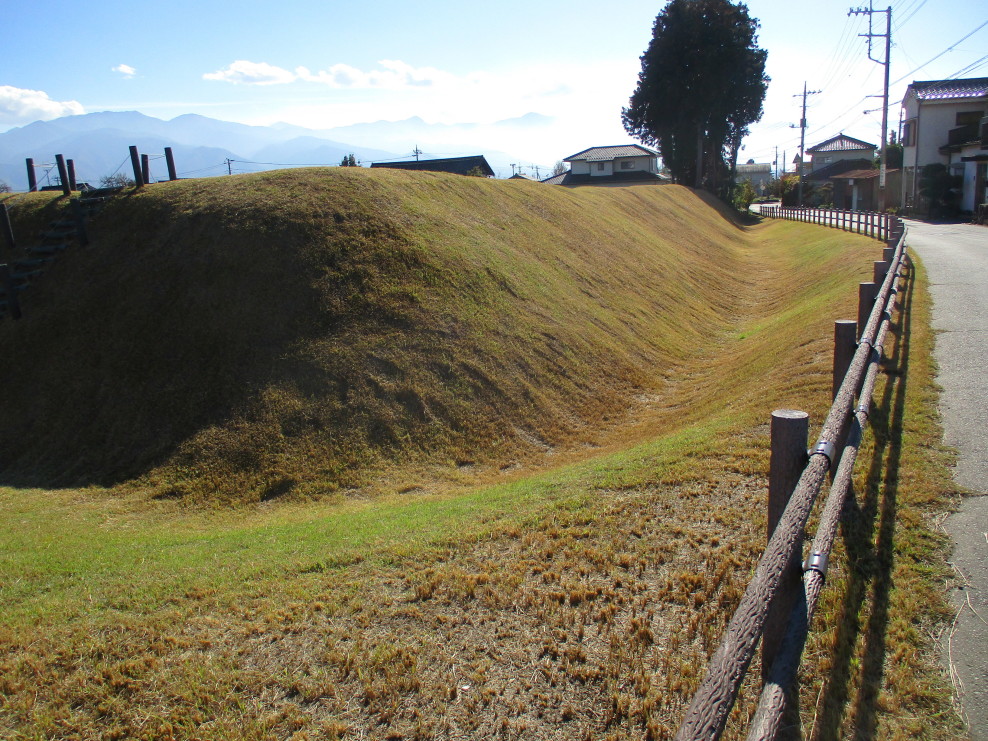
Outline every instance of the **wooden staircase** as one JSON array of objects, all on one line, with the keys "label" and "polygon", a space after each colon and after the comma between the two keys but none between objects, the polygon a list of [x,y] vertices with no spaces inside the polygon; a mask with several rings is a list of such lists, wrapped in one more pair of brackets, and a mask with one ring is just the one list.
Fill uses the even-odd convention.
[{"label": "wooden staircase", "polygon": [[34,244],[24,244],[14,238],[5,202],[0,205],[0,227],[7,242],[8,258],[0,267],[0,318],[21,319],[20,295],[44,274],[48,266],[67,250],[73,247],[85,247],[89,243],[87,225],[102,209],[108,200],[118,193],[122,188],[108,188],[89,191],[77,198],[70,199],[71,211],[68,218],[51,222],[38,236]]}]

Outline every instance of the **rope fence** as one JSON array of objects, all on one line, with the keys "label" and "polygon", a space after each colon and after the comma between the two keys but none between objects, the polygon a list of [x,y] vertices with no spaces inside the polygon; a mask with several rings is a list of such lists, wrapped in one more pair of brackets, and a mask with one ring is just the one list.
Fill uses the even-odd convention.
[{"label": "rope fence", "polygon": [[[769,741],[781,729],[811,621],[825,580],[828,562],[840,518],[851,487],[853,468],[867,421],[882,354],[882,346],[890,326],[896,302],[896,286],[905,263],[905,229],[900,219],[884,214],[770,207],[762,210],[763,215],[826,225],[887,239],[886,259],[875,264],[876,284],[862,284],[858,322],[840,321],[835,331],[834,400],[814,447],[806,449],[806,414],[783,409],[773,414],[770,484],[770,539],[752,578],[708,666],[705,677],[694,696],[676,736],[677,741],[714,741],[720,738],[760,640],[763,645],[763,687],[760,701],[749,729],[748,741]],[[815,502],[831,471],[833,481],[808,558],[801,564],[803,533]],[[781,513],[773,531],[773,504]],[[789,434],[777,434],[777,425],[790,428]],[[786,480],[785,470],[794,471]],[[863,323],[859,338],[854,337]]]}]

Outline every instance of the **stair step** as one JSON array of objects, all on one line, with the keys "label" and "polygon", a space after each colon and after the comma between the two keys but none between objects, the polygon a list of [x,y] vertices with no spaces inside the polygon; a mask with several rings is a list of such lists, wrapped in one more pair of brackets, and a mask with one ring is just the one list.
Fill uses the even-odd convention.
[{"label": "stair step", "polygon": [[11,277],[16,285],[29,282],[33,278],[40,276],[44,271],[40,269],[35,269],[31,270],[19,270],[11,272]]},{"label": "stair step", "polygon": [[52,256],[33,258],[22,258],[13,260],[11,265],[15,268],[26,269],[40,268],[46,265],[54,259],[54,255],[50,255]]},{"label": "stair step", "polygon": [[[0,284],[0,301],[6,303],[7,299],[5,298],[7,294],[5,286],[2,284]],[[20,293],[24,291],[26,287],[26,284],[17,283],[15,282],[13,287],[16,293]]]},{"label": "stair step", "polygon": [[65,243],[55,244],[37,245],[24,248],[25,252],[32,255],[49,256],[55,255],[59,252],[63,251],[68,248],[69,245]]}]

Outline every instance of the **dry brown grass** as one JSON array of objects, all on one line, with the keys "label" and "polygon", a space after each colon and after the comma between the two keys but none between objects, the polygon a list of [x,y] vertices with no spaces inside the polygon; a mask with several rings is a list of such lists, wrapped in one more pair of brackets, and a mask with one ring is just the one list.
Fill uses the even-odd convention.
[{"label": "dry brown grass", "polygon": [[[0,636],[0,734],[13,738],[388,739],[669,739],[762,549],[768,413],[776,407],[806,408],[818,423],[829,403],[832,321],[854,313],[855,287],[878,248],[865,239],[788,223],[742,229],[682,189],[560,190],[455,179],[353,175],[324,191],[319,184],[279,189],[282,207],[327,239],[324,220],[305,214],[350,187],[400,224],[432,245],[415,247],[426,272],[454,265],[435,286],[447,311],[470,309],[457,347],[432,334],[441,347],[477,358],[498,347],[503,369],[488,374],[517,439],[481,456],[450,437],[440,459],[413,444],[379,449],[367,467],[379,477],[342,497],[307,503],[299,496],[225,512],[189,508],[187,500],[160,498],[164,465],[138,484],[111,491],[0,491],[8,545],[0,546],[0,593],[5,605]],[[921,298],[888,365],[890,385],[879,388],[879,441],[863,459],[860,531],[850,558],[838,555],[820,622],[831,627],[814,636],[803,675],[803,724],[817,738],[954,738],[959,728],[924,630],[934,631],[944,603],[930,561],[943,557],[926,521],[948,485],[937,438],[926,310]],[[190,215],[171,204],[176,222],[206,227],[261,182],[234,178],[216,204],[203,192]],[[194,434],[185,445],[203,445],[205,470],[218,465],[203,442],[223,433],[248,451],[264,420],[246,418]],[[649,270],[625,263],[602,235],[649,246],[637,257]],[[752,679],[733,714],[728,737],[737,738],[754,706]],[[171,191],[121,205],[151,219]],[[358,349],[377,357],[405,336],[389,332],[371,349],[349,334]],[[412,375],[413,342],[385,357]],[[582,234],[567,236],[567,225],[589,210],[598,215]],[[517,237],[501,214],[535,212]],[[275,418],[292,405],[269,390],[262,396]],[[389,279],[368,267],[366,284],[384,296]],[[524,382],[540,392],[528,405],[511,406]],[[539,333],[553,325],[558,353],[539,358],[550,347]],[[537,328],[519,323],[517,306],[533,307]],[[249,208],[229,217],[229,224],[255,225]],[[695,317],[715,332],[701,337],[686,319]],[[478,416],[490,420],[486,396],[476,394]],[[377,411],[398,410],[386,389]],[[383,378],[380,366],[359,366],[370,378]],[[914,356],[908,390],[899,374]],[[406,303],[424,316],[436,303]],[[610,362],[641,375],[614,376]],[[219,305],[208,321],[237,313]],[[475,245],[476,233],[506,235]],[[691,293],[719,282],[724,292]]]}]

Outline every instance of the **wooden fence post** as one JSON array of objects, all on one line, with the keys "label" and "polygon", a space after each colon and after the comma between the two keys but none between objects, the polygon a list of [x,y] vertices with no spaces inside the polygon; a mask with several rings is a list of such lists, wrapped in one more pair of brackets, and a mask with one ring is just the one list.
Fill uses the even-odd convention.
[{"label": "wooden fence post", "polygon": [[878,293],[878,285],[873,282],[863,282],[859,284],[859,294],[858,319],[857,323],[859,335],[864,332]]},{"label": "wooden fence post", "polygon": [[[807,451],[809,423],[808,414],[802,411],[782,409],[773,411],[771,419],[770,434],[771,444],[768,503],[767,541],[771,537],[783,513],[808,459]],[[781,582],[780,587],[767,615],[762,640],[762,680],[767,677],[786,630],[789,616],[801,585],[801,566],[802,548],[801,544],[794,550],[793,557]]]},{"label": "wooden fence post", "polygon": [[2,231],[8,250],[14,251],[16,244],[6,203],[0,203],[0,231]]},{"label": "wooden fence post", "polygon": [[34,160],[31,158],[26,158],[27,175],[29,187],[29,192],[37,192],[37,183],[34,165]]},{"label": "wooden fence post", "polygon": [[13,320],[21,319],[22,314],[16,289],[10,268],[8,264],[0,264],[0,284],[4,287],[6,294],[7,306],[7,310]]},{"label": "wooden fence post", "polygon": [[[851,320],[835,320],[832,399],[836,399],[837,393],[850,366],[857,348],[857,336],[858,322]],[[832,469],[836,469],[836,463],[833,463]]]},{"label": "wooden fence post", "polygon": [[884,261],[874,261],[874,275],[873,279],[876,285],[882,285],[884,281],[890,265]]},{"label": "wooden fence post", "polygon": [[141,167],[142,177],[145,184],[150,184],[151,180],[150,175],[150,159],[148,154],[141,154]]},{"label": "wooden fence post", "polygon": [[74,164],[74,160],[69,158],[66,162],[68,176],[69,190],[73,191],[77,190],[76,183],[76,176]]},{"label": "wooden fence post", "polygon": [[888,246],[883,248],[883,260],[886,264],[891,265],[895,255],[895,248]]},{"label": "wooden fence post", "polygon": [[164,150],[169,180],[174,181],[178,179],[172,148],[170,147],[165,147]]},{"label": "wooden fence post", "polygon": [[65,160],[62,154],[57,154],[56,159],[62,190],[64,195],[68,197],[71,193],[69,183],[69,179]]},{"label": "wooden fence post", "polygon": [[135,185],[140,188],[144,183],[137,146],[130,146],[129,148],[132,167],[134,175]]}]

